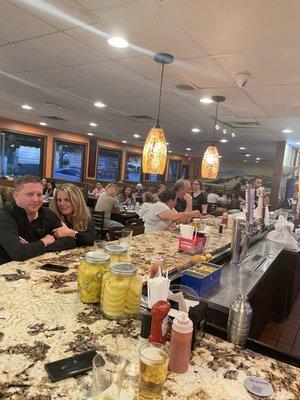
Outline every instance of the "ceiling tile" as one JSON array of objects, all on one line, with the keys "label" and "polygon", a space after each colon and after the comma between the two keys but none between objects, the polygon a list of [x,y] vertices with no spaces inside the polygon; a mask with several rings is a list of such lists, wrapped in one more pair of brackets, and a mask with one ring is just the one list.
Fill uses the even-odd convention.
[{"label": "ceiling tile", "polygon": [[154,1],[144,0],[126,4],[126,6],[96,10],[93,12],[109,25],[111,25],[111,34],[117,33],[121,36],[126,36],[128,41],[143,48],[148,52],[167,52],[172,54],[177,58],[182,58],[195,57],[205,55],[204,51],[200,47],[174,20],[170,18],[158,4]]},{"label": "ceiling tile", "polygon": [[234,86],[234,80],[226,73],[209,57],[201,57],[197,58],[181,60],[177,60],[172,64],[170,65],[170,69],[175,72],[182,77],[188,82],[192,83],[200,88],[221,87],[230,87]]},{"label": "ceiling tile", "polygon": [[298,0],[277,1],[275,4],[273,0],[252,0],[247,2],[232,0],[218,0],[214,1],[192,0],[185,2],[181,0],[164,0],[160,4],[171,17],[196,40],[206,52],[212,55],[223,55],[236,53],[260,51],[279,49],[299,49],[300,45],[299,41],[300,29],[299,21],[300,17],[300,9]]},{"label": "ceiling tile", "polygon": [[0,46],[0,69],[6,72],[10,73],[30,71],[47,69],[57,67],[59,67],[59,64],[43,58],[39,55],[31,52],[17,45],[10,44],[12,45]]},{"label": "ceiling tile", "polygon": [[72,69],[94,78],[103,83],[111,83],[126,82],[128,81],[142,79],[142,76],[131,70],[122,65],[115,61],[103,61],[98,63],[86,64],[74,67]]},{"label": "ceiling tile", "polygon": [[274,105],[281,106],[289,106],[300,105],[300,85],[281,85],[277,86],[251,87],[246,87],[245,90],[252,99],[258,104],[262,106]]},{"label": "ceiling tile", "polygon": [[96,50],[107,57],[114,59],[120,59],[135,56],[142,54],[137,50],[131,47],[123,48],[117,48],[110,46],[107,42],[108,35],[112,34],[113,32],[107,24],[101,23],[97,23],[99,24],[91,25],[89,29],[79,28],[72,29],[68,30],[68,35],[76,39],[92,48]]},{"label": "ceiling tile", "polygon": [[[160,78],[161,74],[161,64],[155,62],[153,58],[145,56],[138,56],[134,57],[119,59],[119,63],[136,72],[148,79]],[[169,77],[173,75],[169,67],[164,69],[164,76],[165,78]]]},{"label": "ceiling tile", "polygon": [[34,39],[19,43],[19,46],[37,53],[43,57],[65,66],[70,66],[101,61],[106,58],[99,53],[85,45],[61,32]]},{"label": "ceiling tile", "polygon": [[49,25],[45,23],[17,8],[1,0],[0,5],[0,37],[10,42],[21,40],[47,34],[56,31]]},{"label": "ceiling tile", "polygon": [[21,78],[42,86],[47,87],[63,87],[74,86],[74,82],[79,82],[83,85],[91,85],[97,82],[96,80],[90,77],[84,75],[69,68],[60,68],[56,69],[51,69],[43,71],[29,72],[15,74]]},{"label": "ceiling tile", "polygon": [[101,2],[98,1],[100,0],[77,0],[81,5],[90,10],[93,10],[101,8],[116,6],[123,5],[130,3],[134,3],[140,0],[101,0]]},{"label": "ceiling tile", "polygon": [[[48,0],[44,3],[40,2],[40,9],[37,1],[36,4],[29,4],[24,1],[16,0],[8,0],[9,3],[14,5],[20,9],[25,11],[38,18],[42,21],[47,23],[53,27],[60,30],[71,28],[81,23],[85,23],[88,24],[97,22],[98,18],[90,13],[76,1],[70,0]],[[61,14],[63,14],[63,18],[60,17]],[[72,20],[75,18],[77,21]]]},{"label": "ceiling tile", "polygon": [[299,51],[291,50],[280,50],[276,51],[269,51],[261,52],[236,54],[224,56],[218,56],[213,59],[229,74],[234,78],[238,72],[248,72],[252,75],[247,84],[247,87],[256,86],[268,86],[286,84],[300,84],[300,71],[299,67],[300,61],[300,55]]}]

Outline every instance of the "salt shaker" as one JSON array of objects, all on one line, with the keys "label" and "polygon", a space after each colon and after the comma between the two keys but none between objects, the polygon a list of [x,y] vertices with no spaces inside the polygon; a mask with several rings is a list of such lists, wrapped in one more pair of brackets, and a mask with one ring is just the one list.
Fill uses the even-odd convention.
[{"label": "salt shaker", "polygon": [[243,346],[247,340],[250,328],[252,313],[252,309],[246,298],[243,294],[240,294],[236,300],[232,304],[230,308],[227,327],[227,332],[229,341],[239,346]]}]

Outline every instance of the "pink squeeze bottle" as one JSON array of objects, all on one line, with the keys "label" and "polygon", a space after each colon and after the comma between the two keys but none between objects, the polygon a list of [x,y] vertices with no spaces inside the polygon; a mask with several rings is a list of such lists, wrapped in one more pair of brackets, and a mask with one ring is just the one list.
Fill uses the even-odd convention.
[{"label": "pink squeeze bottle", "polygon": [[187,372],[189,364],[190,358],[191,346],[193,327],[193,323],[189,318],[187,313],[180,312],[178,316],[174,319],[171,332],[170,351],[169,368],[172,372],[181,374]]}]

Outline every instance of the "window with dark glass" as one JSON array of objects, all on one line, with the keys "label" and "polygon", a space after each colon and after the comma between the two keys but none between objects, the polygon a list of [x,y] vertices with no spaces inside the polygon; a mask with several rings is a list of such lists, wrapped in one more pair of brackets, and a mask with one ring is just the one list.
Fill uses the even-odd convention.
[{"label": "window with dark glass", "polygon": [[190,169],[189,165],[182,165],[181,172],[181,177],[187,179],[189,178],[189,173]]},{"label": "window with dark glass", "polygon": [[150,182],[162,182],[163,180],[163,175],[157,174],[150,174],[149,179]]},{"label": "window with dark glass", "polygon": [[115,181],[116,183],[119,179],[119,175],[121,155],[120,151],[117,151],[103,148],[99,148],[98,160],[97,169],[97,181],[104,182],[110,182]]},{"label": "window with dark glass", "polygon": [[174,182],[179,179],[180,165],[181,164],[180,160],[171,160],[169,161],[168,174],[168,181],[170,182]]},{"label": "window with dark glass", "polygon": [[84,154],[85,146],[80,144],[76,144],[59,141],[55,141],[54,164],[53,177],[54,179],[70,181],[77,182],[81,182],[83,178]]},{"label": "window with dark glass", "polygon": [[10,176],[14,178],[23,175],[33,175],[38,177],[42,177],[43,153],[44,139],[33,136],[10,132],[2,131],[1,134],[1,148],[0,152],[1,156],[1,174]]},{"label": "window with dark glass", "polygon": [[141,155],[136,154],[132,153],[127,153],[126,156],[125,180],[131,182],[140,182],[141,180]]}]

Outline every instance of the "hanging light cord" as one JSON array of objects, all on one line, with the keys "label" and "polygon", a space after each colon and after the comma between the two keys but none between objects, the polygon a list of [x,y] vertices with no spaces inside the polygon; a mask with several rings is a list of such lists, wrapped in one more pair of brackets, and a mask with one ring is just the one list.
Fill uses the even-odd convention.
[{"label": "hanging light cord", "polygon": [[158,109],[158,114],[157,119],[156,128],[160,128],[160,115],[161,105],[162,91],[162,87],[164,71],[164,65],[166,64],[162,63],[161,79],[160,84],[159,102]]},{"label": "hanging light cord", "polygon": [[216,127],[217,122],[218,120],[217,118],[218,114],[218,110],[219,102],[217,102],[216,109],[215,117],[214,126],[213,142],[213,146],[215,143]]}]

